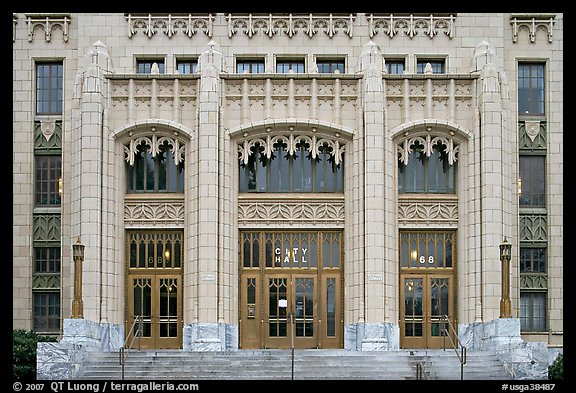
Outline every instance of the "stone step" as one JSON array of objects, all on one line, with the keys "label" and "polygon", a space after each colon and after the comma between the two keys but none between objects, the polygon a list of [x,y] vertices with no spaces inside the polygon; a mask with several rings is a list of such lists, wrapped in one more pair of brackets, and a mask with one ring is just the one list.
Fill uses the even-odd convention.
[{"label": "stone step", "polygon": [[[127,353],[124,369],[125,379],[292,379],[292,367],[291,352],[287,350],[241,350],[230,352],[192,352],[177,350],[144,350]],[[460,363],[453,350],[408,350],[373,352],[368,352],[341,350],[294,350],[294,379],[301,379],[416,379],[416,364],[420,363],[423,367],[424,379],[460,379]],[[467,353],[467,363],[464,367],[464,379],[510,379],[502,364],[494,353],[476,351]],[[94,352],[87,359],[77,376],[78,379],[121,379],[122,369],[119,363],[119,353]]]}]

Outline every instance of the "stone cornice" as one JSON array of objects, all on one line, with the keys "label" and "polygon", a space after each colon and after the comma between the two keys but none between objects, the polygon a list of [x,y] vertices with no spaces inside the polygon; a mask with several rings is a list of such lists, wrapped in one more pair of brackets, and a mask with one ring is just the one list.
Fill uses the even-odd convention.
[{"label": "stone cornice", "polygon": [[518,34],[521,29],[524,28],[528,30],[531,43],[535,43],[536,35],[536,31],[540,28],[544,29],[547,33],[549,43],[552,43],[554,20],[556,16],[555,14],[510,14],[510,22],[512,25],[512,39],[515,44],[518,40]]},{"label": "stone cornice", "polygon": [[37,28],[43,28],[45,32],[45,41],[50,43],[52,31],[57,25],[62,29],[63,41],[68,42],[69,38],[68,31],[68,27],[71,21],[70,14],[66,13],[59,14],[49,13],[26,13],[25,15],[28,28],[28,41],[32,43],[34,35],[34,30]]}]

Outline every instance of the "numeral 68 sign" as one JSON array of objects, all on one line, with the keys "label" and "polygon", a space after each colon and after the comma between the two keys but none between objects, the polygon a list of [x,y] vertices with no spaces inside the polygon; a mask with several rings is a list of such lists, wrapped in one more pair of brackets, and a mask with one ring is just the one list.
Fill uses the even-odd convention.
[{"label": "numeral 68 sign", "polygon": [[[425,264],[426,262],[426,257],[422,255],[422,256],[419,257],[419,260],[420,264]],[[434,256],[428,256],[428,264],[434,264]]]}]

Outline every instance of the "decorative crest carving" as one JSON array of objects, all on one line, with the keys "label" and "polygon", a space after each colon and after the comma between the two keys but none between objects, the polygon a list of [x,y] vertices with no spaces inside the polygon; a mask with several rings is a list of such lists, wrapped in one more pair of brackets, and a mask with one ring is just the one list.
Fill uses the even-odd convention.
[{"label": "decorative crest carving", "polygon": [[157,29],[161,31],[170,38],[177,33],[182,33],[190,38],[199,32],[202,32],[212,39],[214,17],[210,14],[205,17],[193,16],[192,14],[182,15],[173,15],[171,14],[154,16],[151,14],[140,16],[135,16],[129,13],[126,17],[128,24],[128,37],[131,38],[139,31],[151,38],[157,33]]},{"label": "decorative crest carving", "polygon": [[143,144],[149,147],[148,152],[153,157],[160,153],[160,148],[164,143],[172,147],[171,151],[174,159],[175,165],[178,165],[184,161],[185,148],[185,144],[179,141],[178,139],[165,136],[160,136],[152,135],[151,137],[145,136],[141,136],[133,138],[124,146],[125,159],[131,167],[134,165],[135,155],[137,154],[138,146]]},{"label": "decorative crest carving", "polygon": [[304,143],[307,151],[311,153],[313,160],[320,154],[320,148],[328,145],[330,154],[334,157],[334,163],[338,166],[345,151],[345,145],[341,144],[337,139],[333,139],[326,137],[322,137],[318,139],[315,134],[311,136],[305,135],[295,136],[291,134],[288,135],[277,135],[275,136],[267,135],[265,139],[258,137],[251,139],[245,139],[242,144],[238,144],[238,151],[240,152],[242,161],[247,165],[250,156],[255,152],[256,145],[267,158],[270,159],[274,150],[274,144],[283,143],[286,147],[286,151],[289,156],[294,156],[297,151],[297,144]]},{"label": "decorative crest carving", "polygon": [[352,39],[354,15],[350,14],[345,17],[330,15],[326,16],[302,15],[275,16],[271,14],[264,16],[255,16],[251,14],[233,17],[232,14],[228,14],[228,34],[229,39],[239,31],[243,32],[250,38],[256,34],[265,35],[271,38],[275,35],[286,35],[290,38],[299,33],[306,34],[311,38],[318,33],[324,32],[330,38],[336,35],[341,34],[347,35]]},{"label": "decorative crest carving", "polygon": [[68,42],[69,37],[68,34],[68,26],[70,23],[70,14],[29,14],[25,14],[28,28],[28,41],[32,42],[34,34],[34,30],[37,28],[43,28],[45,32],[45,41],[50,43],[52,31],[56,27],[61,27],[64,42]]},{"label": "decorative crest carving", "polygon": [[412,39],[416,35],[427,35],[432,38],[442,31],[450,38],[454,38],[454,23],[455,19],[454,15],[444,16],[436,16],[432,14],[428,16],[400,15],[395,15],[391,14],[387,16],[376,17],[371,13],[368,18],[369,26],[369,36],[372,38],[381,31],[392,38],[400,32],[402,32]]}]

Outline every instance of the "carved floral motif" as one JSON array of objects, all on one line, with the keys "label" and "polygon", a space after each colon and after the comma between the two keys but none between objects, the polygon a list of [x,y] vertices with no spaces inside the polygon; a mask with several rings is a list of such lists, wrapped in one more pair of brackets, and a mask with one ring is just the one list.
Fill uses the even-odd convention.
[{"label": "carved floral motif", "polygon": [[376,17],[371,13],[368,18],[369,28],[369,36],[372,38],[381,31],[391,38],[402,32],[412,39],[415,35],[427,35],[431,38],[443,31],[449,38],[454,38],[454,25],[455,19],[454,15],[444,16],[436,16],[432,14],[428,16],[400,15],[395,15],[391,14],[387,16]]},{"label": "carved floral motif", "polygon": [[330,38],[338,34],[348,35],[351,39],[353,35],[353,26],[354,16],[351,14],[345,17],[330,15],[326,16],[302,15],[275,16],[271,14],[264,16],[255,16],[251,14],[239,16],[233,16],[229,13],[228,18],[228,36],[230,38],[238,32],[243,32],[250,38],[255,35],[266,35],[271,38],[275,35],[287,35],[290,39],[296,34],[302,33],[307,35],[311,38],[315,35],[323,32]]},{"label": "carved floral motif", "polygon": [[154,16],[150,14],[142,16],[136,16],[129,14],[125,17],[128,23],[128,37],[130,38],[140,31],[151,39],[159,30],[170,38],[177,33],[182,33],[190,38],[199,32],[202,32],[212,39],[213,25],[214,18],[211,13],[205,17],[192,16],[192,14],[182,15],[174,15],[170,14],[159,16]]}]

